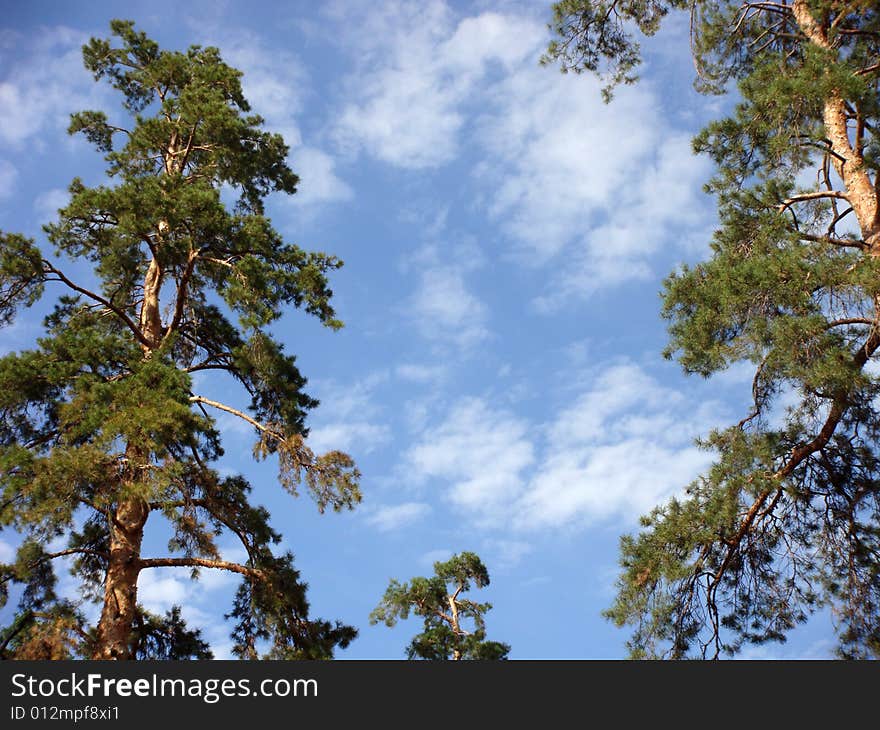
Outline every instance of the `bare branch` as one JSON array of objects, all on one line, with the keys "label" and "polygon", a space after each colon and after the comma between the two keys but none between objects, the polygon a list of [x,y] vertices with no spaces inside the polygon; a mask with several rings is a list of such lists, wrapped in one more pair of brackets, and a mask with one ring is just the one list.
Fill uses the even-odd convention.
[{"label": "bare branch", "polygon": [[262,432],[279,439],[283,439],[283,435],[266,426],[243,412],[226,405],[219,402],[208,399],[201,396],[194,395],[189,398],[190,402],[207,405],[232,414],[244,420]]},{"label": "bare branch", "polygon": [[798,236],[803,240],[828,244],[848,248],[864,249],[868,248],[867,243],[862,240],[856,239],[847,239],[835,238],[831,236],[821,236],[799,232]]},{"label": "bare branch", "polygon": [[207,568],[235,572],[254,579],[262,579],[266,576],[263,571],[233,562],[192,557],[170,558],[149,558],[137,560],[138,568],[143,569],[162,567],[176,567]]},{"label": "bare branch", "polygon": [[82,554],[91,555],[107,559],[110,556],[105,552],[92,549],[80,548],[72,548],[57,552],[45,554],[43,557],[50,560],[66,556],[77,554]]},{"label": "bare branch", "polygon": [[781,213],[786,209],[797,203],[824,198],[849,199],[846,192],[834,190],[818,191],[796,195],[781,202],[777,207]]},{"label": "bare branch", "polygon": [[843,318],[831,321],[828,322],[827,327],[829,328],[847,325],[860,324],[872,326],[877,324],[877,322],[868,318],[856,317],[851,318]]}]

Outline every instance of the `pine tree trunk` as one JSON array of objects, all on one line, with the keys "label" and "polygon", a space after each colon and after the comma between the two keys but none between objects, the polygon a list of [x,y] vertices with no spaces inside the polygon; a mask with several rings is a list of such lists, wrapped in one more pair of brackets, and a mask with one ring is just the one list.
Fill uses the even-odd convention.
[{"label": "pine tree trunk", "polygon": [[[141,565],[140,559],[144,528],[150,509],[144,499],[128,497],[119,500],[109,526],[110,540],[108,565],[105,580],[105,592],[102,612],[97,629],[97,639],[93,653],[93,659],[116,660],[130,659],[132,654],[132,632],[137,610],[137,583]],[[149,359],[161,340],[162,326],[159,305],[159,297],[163,276],[162,268],[154,256],[149,265],[144,282],[144,295],[140,315],[140,324],[146,343],[143,347],[145,359]],[[140,464],[143,456],[137,446],[130,444],[125,452],[130,465]],[[167,221],[160,225],[160,236],[167,231]]]},{"label": "pine tree trunk", "polygon": [[[159,346],[162,338],[162,327],[159,297],[163,279],[163,271],[156,258],[152,258],[144,282],[144,297],[141,309],[140,318],[141,331],[147,343],[143,347],[145,355],[148,359],[152,355],[152,351]],[[167,222],[164,229],[167,230]]]},{"label": "pine tree trunk", "polygon": [[140,569],[140,553],[144,527],[150,508],[141,498],[122,500],[116,507],[110,532],[110,554],[105,581],[105,593],[102,613],[97,629],[97,640],[93,655],[93,659],[122,660],[131,658],[131,634],[136,614],[137,598],[137,582]]},{"label": "pine tree trunk", "polygon": [[[851,139],[848,121],[846,103],[838,91],[834,91],[826,100],[823,109],[823,122],[833,156],[832,164],[843,182],[847,199],[853,210],[869,252],[874,256],[880,255],[880,202],[877,189],[864,166],[861,134],[857,129],[853,139]],[[814,18],[806,0],[793,0],[792,11],[794,18],[811,43],[825,50],[833,50],[826,28]]]}]

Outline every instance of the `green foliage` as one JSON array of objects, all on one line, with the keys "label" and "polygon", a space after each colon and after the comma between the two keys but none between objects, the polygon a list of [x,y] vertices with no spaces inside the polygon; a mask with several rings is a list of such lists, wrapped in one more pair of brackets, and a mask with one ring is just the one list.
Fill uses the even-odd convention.
[{"label": "green foliage", "polygon": [[[233,609],[226,617],[237,620],[232,635],[235,641],[233,653],[242,659],[254,660],[259,659],[282,660],[309,659],[326,659],[332,657],[334,646],[345,647],[357,636],[356,630],[339,622],[307,620],[308,604],[305,598],[305,585],[300,581],[299,574],[293,567],[293,556],[289,552],[279,557],[264,551],[253,564],[270,579],[247,579],[242,582],[236,594]],[[268,650],[260,654],[259,646],[268,641]]]},{"label": "green foliage", "polygon": [[[81,134],[105,156],[109,182],[91,187],[74,178],[68,203],[44,229],[52,256],[23,235],[0,233],[0,326],[11,323],[18,310],[36,303],[48,286],[65,291],[45,321],[45,332],[32,349],[0,357],[0,528],[12,528],[26,537],[14,566],[4,566],[0,597],[5,601],[11,584],[19,584],[21,600],[9,647],[52,625],[57,639],[52,645],[15,651],[17,655],[86,655],[105,640],[106,626],[90,627],[79,610],[54,595],[53,560],[68,555],[87,600],[106,601],[109,570],[123,515],[143,515],[142,520],[124,524],[126,546],[134,545],[137,570],[155,568],[137,554],[148,515],[159,514],[170,524],[173,566],[233,570],[246,576],[248,600],[236,602],[235,617],[253,625],[276,657],[328,657],[356,635],[352,628],[308,617],[305,587],[289,556],[275,557],[270,549],[281,538],[269,527],[267,510],[250,504],[251,487],[242,477],[221,477],[209,464],[222,454],[215,409],[241,417],[254,426],[256,457],[278,456],[281,484],[292,493],[303,483],[321,510],[351,508],[360,501],[359,473],[349,455],[336,451],[316,455],[306,446],[306,415],[318,403],[305,392],[306,380],[268,328],[289,308],[299,308],[333,330],[341,326],[332,307],[328,275],[343,264],[333,255],[305,250],[284,240],[265,215],[264,198],[271,193],[294,194],[298,179],[287,163],[288,149],[281,136],[265,131],[242,94],[240,72],[224,63],[217,48],[193,46],[185,52],[165,51],[128,21],[113,20],[111,39],[93,39],[82,48],[86,68],[121,93],[129,126],[116,126],[105,111],[89,110],[71,115],[70,134]],[[186,628],[178,610],[161,619],[138,610],[131,614],[127,655],[140,658],[206,657],[209,651],[197,632]],[[215,370],[232,377],[250,397],[248,413],[194,393],[194,373],[206,380]],[[248,558],[241,565],[221,562],[216,542],[226,534],[240,540]],[[91,264],[95,283],[74,281],[68,265],[73,259]],[[36,546],[64,537],[68,547],[52,554]],[[238,200],[230,210],[221,200],[221,188],[234,190]]]},{"label": "green foliage", "polygon": [[553,20],[550,27],[557,37],[551,41],[541,61],[544,66],[558,61],[563,72],[596,73],[609,82],[602,92],[606,101],[611,101],[613,88],[621,83],[630,84],[637,82],[636,68],[641,64],[640,46],[633,38],[633,27],[647,36],[652,36],[659,29],[662,18],[666,16],[670,9],[686,7],[691,3],[680,0],[562,0],[553,5]]},{"label": "green foliage", "polygon": [[39,299],[43,292],[42,269],[41,271],[42,256],[32,240],[17,234],[8,234],[0,231],[0,327],[11,323],[19,306],[29,307]]},{"label": "green foliage", "polygon": [[407,659],[442,660],[505,660],[510,650],[509,644],[486,640],[485,613],[493,607],[488,603],[477,603],[459,596],[470,590],[471,584],[480,589],[490,584],[488,571],[476,554],[467,551],[453,556],[446,562],[434,562],[435,575],[429,578],[416,577],[402,584],[392,579],[382,601],[370,615],[371,624],[382,622],[391,628],[400,620],[406,620],[411,612],[424,619],[423,632],[414,637],[407,649]]},{"label": "green foliage", "polygon": [[842,657],[878,657],[880,641],[880,380],[871,364],[880,343],[880,256],[878,130],[880,123],[880,14],[875,1],[797,0],[783,4],[745,4],[724,0],[655,3],[572,0],[555,5],[557,39],[546,57],[576,71],[609,71],[612,83],[629,82],[640,55],[631,32],[654,33],[666,12],[687,6],[691,14],[691,43],[701,92],[723,93],[736,83],[740,95],[731,115],[711,123],[694,139],[694,151],[710,156],[717,169],[707,188],[718,200],[719,223],[706,261],[679,268],[666,279],[661,297],[670,335],[666,356],[678,360],[686,372],[708,377],[740,361],[754,363],[753,408],[737,425],[711,433],[701,444],[718,456],[713,467],[689,486],[686,496],[661,505],[643,519],[640,533],[622,538],[617,600],[606,615],[618,624],[635,628],[629,646],[636,657],[716,656],[735,653],[745,644],[784,640],[788,632],[819,608],[828,607],[838,628]]},{"label": "green foliage", "polygon": [[202,640],[200,630],[188,630],[181,614],[180,606],[174,606],[162,617],[156,616],[144,610],[141,611],[133,635],[136,648],[133,653],[134,658],[141,660],[201,660],[214,658],[208,644]]}]

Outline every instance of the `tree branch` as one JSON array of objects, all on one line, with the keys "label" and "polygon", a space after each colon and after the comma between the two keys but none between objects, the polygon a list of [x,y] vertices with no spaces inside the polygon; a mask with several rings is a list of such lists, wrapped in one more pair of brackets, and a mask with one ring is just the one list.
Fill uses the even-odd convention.
[{"label": "tree branch", "polygon": [[[782,480],[790,476],[799,465],[812,454],[824,447],[830,440],[847,407],[848,394],[841,394],[835,398],[825,422],[815,437],[806,443],[794,448],[785,463],[771,477],[780,486],[763,490],[757,497],[745,515],[735,535],[731,538],[723,541],[728,545],[726,555],[712,577],[712,585],[717,586],[737,551],[740,544],[769,498],[775,494],[770,506],[764,513],[765,517],[775,506],[783,491]],[[851,359],[853,366],[861,370],[880,345],[880,331],[875,329]],[[711,545],[706,545],[697,564],[697,570],[702,569],[702,562],[708,554]]]},{"label": "tree branch", "polygon": [[167,328],[166,333],[163,339],[163,344],[175,332],[181,321],[185,307],[187,298],[187,288],[195,267],[195,263],[198,257],[198,250],[191,250],[188,256],[186,265],[178,283],[177,290],[174,313],[172,319]]},{"label": "tree branch", "polygon": [[830,190],[826,191],[816,191],[797,195],[783,201],[777,205],[777,209],[782,212],[796,203],[825,198],[848,199],[847,193],[835,190]]},{"label": "tree branch", "polygon": [[836,246],[850,248],[854,248],[862,250],[868,248],[867,243],[862,240],[856,239],[840,239],[829,236],[822,236],[806,233],[798,232],[798,236],[803,240],[821,243],[825,243]]},{"label": "tree branch", "polygon": [[107,559],[110,556],[105,552],[91,549],[81,548],[72,548],[61,551],[44,555],[44,559],[48,559],[52,560],[57,558],[75,554],[85,554],[100,557]]},{"label": "tree branch", "polygon": [[170,558],[149,558],[137,560],[138,568],[143,569],[162,567],[189,567],[194,568],[198,567],[230,571],[255,579],[264,579],[263,571],[233,562],[192,557]]},{"label": "tree branch", "polygon": [[98,294],[77,285],[69,279],[59,270],[55,267],[47,260],[43,259],[42,263],[46,273],[52,274],[59,278],[57,280],[63,283],[71,289],[82,294],[103,305],[121,319],[132,332],[141,344],[147,346],[150,344],[140,329],[125,312],[114,305],[108,300]]},{"label": "tree branch", "polygon": [[188,399],[193,403],[204,404],[235,415],[244,420],[262,432],[279,439],[283,439],[282,435],[249,416],[243,412],[221,403],[200,396],[194,395]]},{"label": "tree branch", "polygon": [[252,545],[241,530],[219,510],[225,505],[209,499],[171,500],[154,502],[150,502],[151,510],[173,509],[191,506],[203,509],[209,513],[211,517],[219,521],[238,538],[249,557],[253,557]]},{"label": "tree branch", "polygon": [[851,318],[843,318],[830,321],[826,324],[828,328],[839,326],[858,324],[868,325],[872,326],[877,324],[876,320],[860,317],[855,317]]}]

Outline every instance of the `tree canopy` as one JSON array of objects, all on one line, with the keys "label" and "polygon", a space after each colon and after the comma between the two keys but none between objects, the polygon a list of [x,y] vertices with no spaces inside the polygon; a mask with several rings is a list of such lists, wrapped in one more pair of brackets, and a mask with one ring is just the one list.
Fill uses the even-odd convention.
[{"label": "tree canopy", "polygon": [[478,556],[471,552],[462,552],[443,562],[434,562],[434,575],[430,577],[415,577],[405,584],[392,579],[381,602],[370,615],[371,624],[382,622],[391,628],[400,620],[406,620],[411,612],[424,620],[423,631],[414,637],[406,649],[407,659],[440,660],[506,660],[510,645],[486,639],[485,613],[491,609],[491,603],[477,603],[461,596],[473,585],[480,589],[490,584],[488,571]]},{"label": "tree canopy", "polygon": [[[306,380],[269,328],[287,309],[300,308],[330,328],[338,328],[328,276],[343,263],[332,255],[307,251],[282,239],[265,214],[264,199],[272,193],[294,194],[298,179],[287,163],[288,149],[280,135],[267,132],[242,95],[241,73],[224,63],[217,48],[193,46],[185,52],[163,50],[129,21],[114,20],[111,39],[94,38],[82,48],[86,68],[121,94],[124,113],[118,116],[92,110],[72,114],[69,132],[83,134],[107,160],[106,182],[92,187],[74,178],[68,203],[45,229],[46,246],[17,233],[0,233],[0,324],[7,324],[51,289],[61,293],[34,348],[0,357],[0,525],[24,536],[14,563],[0,566],[0,602],[18,585],[18,613],[0,639],[5,656],[91,656],[96,658],[201,657],[208,651],[198,632],[186,629],[177,610],[162,618],[148,614],[137,602],[138,574],[159,567],[233,571],[242,579],[230,616],[234,621],[235,653],[244,658],[325,658],[355,637],[351,626],[310,618],[305,588],[290,553],[276,554],[280,535],[272,529],[266,509],[251,502],[251,486],[241,475],[223,476],[210,464],[223,454],[215,413],[224,412],[244,420],[254,430],[256,458],[277,457],[282,486],[293,495],[305,487],[321,510],[350,508],[360,500],[359,473],[349,456],[337,451],[318,456],[306,445],[306,414],[318,403],[304,391]],[[68,558],[87,598],[101,606],[98,625],[89,626],[81,607],[56,595],[54,562]],[[195,374],[201,383],[236,381],[251,400],[243,411],[195,390]],[[149,517],[164,518],[171,531],[168,556],[143,556],[143,533]],[[227,536],[240,543],[246,557],[241,563],[222,559],[218,540]],[[228,190],[237,198],[233,206],[223,204]]]},{"label": "tree canopy", "polygon": [[620,625],[634,626],[630,647],[635,656],[717,656],[738,651],[746,642],[783,641],[790,630],[823,606],[829,610],[839,633],[839,653],[845,657],[880,657],[880,383],[875,362],[880,340],[880,10],[872,0],[782,0],[778,3],[711,0],[565,0],[554,5],[556,40],[549,46],[544,62],[559,62],[566,71],[599,73],[612,86],[635,81],[641,56],[636,35],[654,35],[669,12],[690,12],[690,43],[697,70],[696,88],[705,93],[735,95],[733,113],[708,125],[694,140],[694,151],[710,156],[717,170],[706,189],[717,197],[719,221],[706,261],[677,269],[665,282],[662,297],[670,335],[667,357],[676,357],[686,372],[710,376],[741,360],[754,363],[753,408],[738,424],[712,432],[703,443],[718,455],[714,466],[689,486],[687,498],[670,500],[643,518],[643,530],[622,540],[622,571],[617,600],[606,614]]}]

